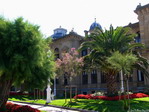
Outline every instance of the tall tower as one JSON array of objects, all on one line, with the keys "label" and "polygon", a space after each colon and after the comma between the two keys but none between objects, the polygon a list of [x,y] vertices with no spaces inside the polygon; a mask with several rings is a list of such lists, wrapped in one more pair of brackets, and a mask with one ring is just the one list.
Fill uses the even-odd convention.
[{"label": "tall tower", "polygon": [[[138,16],[140,29],[141,40],[143,44],[144,43],[146,47],[146,48],[142,54],[142,55],[148,59],[149,59],[149,53],[148,55],[149,47],[149,4],[142,6],[140,5],[142,4],[139,4],[136,9],[135,12]],[[145,78],[144,83],[145,85],[149,86],[149,79],[147,78]]]},{"label": "tall tower", "polygon": [[142,6],[140,5],[142,4],[139,4],[134,12],[138,15],[139,24],[140,28],[140,32],[142,44],[143,42],[148,49],[149,49],[149,4]]}]

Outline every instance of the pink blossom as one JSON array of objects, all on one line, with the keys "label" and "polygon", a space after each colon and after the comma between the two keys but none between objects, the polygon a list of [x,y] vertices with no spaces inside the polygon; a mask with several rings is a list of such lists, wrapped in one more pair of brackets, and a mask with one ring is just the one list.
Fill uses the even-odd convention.
[{"label": "pink blossom", "polygon": [[83,65],[83,58],[81,58],[83,57],[79,58],[79,53],[74,49],[76,48],[71,48],[70,52],[68,53],[64,53],[62,54],[62,58],[57,60],[56,62],[58,71],[61,71],[61,74],[63,74],[67,72],[69,74],[69,78],[70,77],[79,73],[77,72],[80,70],[75,71],[77,70],[75,70],[76,68],[81,69]]}]

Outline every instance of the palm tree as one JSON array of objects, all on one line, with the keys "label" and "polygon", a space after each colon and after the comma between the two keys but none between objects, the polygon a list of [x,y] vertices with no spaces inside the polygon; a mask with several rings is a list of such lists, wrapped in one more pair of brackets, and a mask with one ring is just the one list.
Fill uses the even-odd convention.
[{"label": "palm tree", "polygon": [[89,49],[92,51],[85,57],[86,59],[84,60],[88,60],[94,68],[94,63],[96,66],[96,68],[98,68],[104,72],[106,76],[107,88],[107,93],[109,94],[113,94],[117,93],[117,90],[116,77],[119,71],[110,64],[107,60],[107,58],[111,56],[115,51],[119,51],[121,53],[132,52],[137,47],[143,47],[143,44],[139,43],[133,43],[135,35],[136,34],[131,34],[129,33],[131,29],[129,28],[117,27],[115,30],[112,25],[111,25],[109,30],[106,30],[104,31],[100,29],[96,29],[94,33],[91,34],[87,37],[86,38],[90,40],[85,42],[81,44],[80,49],[81,50],[90,48]]},{"label": "palm tree", "polygon": [[[136,62],[137,64],[138,59],[135,54],[134,56],[132,53],[122,54],[118,52],[114,52],[112,56],[107,59],[108,62],[115,68],[122,72],[122,77],[125,77],[126,81],[126,85],[128,97],[129,100],[129,95],[128,91],[129,93],[129,88],[128,79],[130,74],[131,74],[133,70],[133,66]],[[124,103],[124,109],[126,109],[126,110],[130,109],[130,105],[128,104],[130,104],[125,98]],[[126,94],[126,90],[124,93]]]},{"label": "palm tree", "polygon": [[[129,90],[129,86],[128,79],[131,73],[132,74],[133,74],[133,70],[135,66],[137,66],[141,62],[142,64],[142,61],[138,60],[142,58],[136,57],[138,56],[131,53],[122,54],[118,52],[114,52],[116,53],[112,53],[114,54],[106,60],[112,65],[112,66],[120,71],[122,71],[124,78],[125,76],[126,81],[126,85],[128,98],[129,99],[129,92],[128,94]],[[129,100],[128,101],[126,100],[124,100],[124,109],[128,109],[126,110],[130,109],[130,105]],[[149,74],[144,74],[148,77],[149,75]],[[126,95],[126,92],[125,93]]]}]

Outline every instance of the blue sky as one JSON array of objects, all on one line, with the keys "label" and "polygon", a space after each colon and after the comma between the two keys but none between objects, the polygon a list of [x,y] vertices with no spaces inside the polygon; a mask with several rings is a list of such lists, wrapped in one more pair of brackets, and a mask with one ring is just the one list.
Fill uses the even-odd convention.
[{"label": "blue sky", "polygon": [[74,31],[81,35],[84,35],[84,30],[88,30],[90,26],[94,21],[94,18],[96,18],[96,21],[101,24],[102,28],[108,28],[111,23],[114,27],[119,26],[124,26],[129,24],[130,22],[133,23],[137,22],[137,16],[134,12],[134,11],[139,3],[141,3],[141,5],[145,5],[149,3],[149,0],[0,0],[0,15],[2,15],[7,18],[11,20],[21,16],[26,20],[27,20],[32,23],[35,24],[39,25],[42,32],[44,35],[49,36],[53,34],[53,30],[58,27],[61,26],[69,31],[74,27]]}]

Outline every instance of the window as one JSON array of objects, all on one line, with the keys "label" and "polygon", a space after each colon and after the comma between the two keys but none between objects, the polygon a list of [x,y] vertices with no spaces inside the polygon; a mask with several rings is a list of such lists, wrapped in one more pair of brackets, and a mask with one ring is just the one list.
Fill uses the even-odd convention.
[{"label": "window", "polygon": [[139,82],[144,81],[144,77],[143,73],[139,70],[137,70],[137,77],[139,78],[137,78]]},{"label": "window", "polygon": [[106,83],[106,77],[105,73],[101,72],[101,83]]},{"label": "window", "polygon": [[97,71],[95,70],[94,69],[91,73],[91,82],[92,84],[96,84],[97,82]]},{"label": "window", "polygon": [[59,81],[57,77],[55,81],[56,81],[56,84],[59,84]]},{"label": "window", "polygon": [[68,85],[68,82],[66,74],[64,74],[64,85]]},{"label": "window", "polygon": [[83,50],[82,51],[82,56],[88,55],[87,54],[87,49]]},{"label": "window", "polygon": [[132,83],[133,79],[132,74],[131,77],[130,75],[128,79],[130,83],[131,81]]},{"label": "window", "polygon": [[54,53],[55,51],[55,61],[57,58],[61,58],[59,56],[59,49],[57,48],[56,47]]},{"label": "window", "polygon": [[135,42],[137,43],[141,43],[141,41],[140,32],[137,32],[137,36],[135,38]]},{"label": "window", "polygon": [[86,72],[84,71],[83,70],[82,77],[82,84],[88,84],[88,76]]},{"label": "window", "polygon": [[121,81],[120,80],[120,73],[118,73],[116,79],[117,82]]}]

